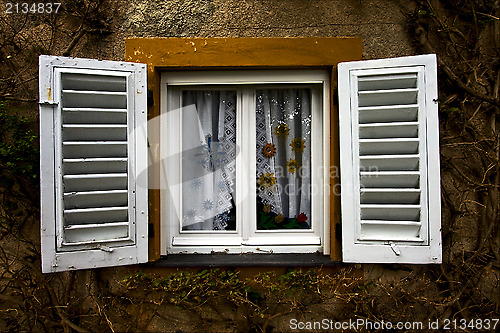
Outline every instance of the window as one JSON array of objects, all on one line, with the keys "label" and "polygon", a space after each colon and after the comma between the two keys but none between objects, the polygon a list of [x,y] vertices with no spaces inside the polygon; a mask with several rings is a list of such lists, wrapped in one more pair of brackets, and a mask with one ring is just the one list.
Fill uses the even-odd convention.
[{"label": "window", "polygon": [[325,226],[328,222],[325,210],[326,192],[324,179],[328,176],[325,161],[329,161],[324,138],[328,138],[323,121],[329,114],[329,76],[327,71],[274,71],[165,72],[162,76],[162,100],[167,100],[160,127],[160,144],[165,180],[166,188],[160,201],[168,208],[163,210],[163,253],[209,253],[213,251],[229,253],[252,252],[323,252]]},{"label": "window", "polygon": [[[325,255],[339,247],[332,234],[341,222],[343,262],[439,263],[441,259],[436,60],[433,55],[369,61],[339,63],[339,59],[354,59],[350,56],[326,60],[310,52],[288,63],[281,57],[277,66],[289,69],[173,71],[159,65],[151,79],[161,94],[155,95],[155,107],[162,107],[159,119],[146,119],[146,66],[141,64],[45,56],[40,56],[41,223],[43,272],[133,264],[148,261],[148,245],[159,239],[161,253],[260,252],[289,253],[322,251]],[[328,57],[332,49],[331,39],[300,39],[299,43]],[[341,174],[341,211],[335,205],[338,196],[330,195],[338,167]],[[291,41],[265,39],[254,43],[268,46],[261,52],[273,53],[274,45]],[[331,92],[338,86],[339,109],[329,108]],[[329,71],[315,67],[330,61],[339,78],[331,80]],[[230,52],[231,41],[216,40],[215,44]],[[340,162],[330,163],[330,155],[334,161],[337,143],[340,147]],[[216,66],[219,62],[207,51],[207,62]],[[148,175],[148,166],[159,169],[158,174]],[[304,66],[293,65],[298,61],[308,64]],[[162,225],[154,224],[160,216]]]}]

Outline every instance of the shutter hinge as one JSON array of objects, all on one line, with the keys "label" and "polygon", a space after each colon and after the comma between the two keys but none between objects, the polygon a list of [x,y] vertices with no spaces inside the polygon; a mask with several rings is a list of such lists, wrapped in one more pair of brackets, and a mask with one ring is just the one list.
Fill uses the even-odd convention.
[{"label": "shutter hinge", "polygon": [[333,96],[332,101],[334,105],[338,107],[339,105],[339,99],[338,86],[336,86],[333,91]]},{"label": "shutter hinge", "polygon": [[148,236],[149,238],[153,238],[154,236],[154,224],[152,223],[148,223]]},{"label": "shutter hinge", "polygon": [[390,242],[389,244],[391,248],[396,255],[397,256],[399,256],[401,253],[400,249],[397,246],[394,242]]},{"label": "shutter hinge", "polygon": [[147,105],[149,106],[153,106],[154,104],[154,98],[153,91],[148,89],[147,92]]},{"label": "shutter hinge", "polygon": [[336,223],[335,226],[335,238],[339,240],[343,239],[342,238],[342,224],[340,223]]},{"label": "shutter hinge", "polygon": [[54,106],[58,105],[60,103],[56,102],[47,100],[43,101],[41,101],[40,100],[39,105]]}]

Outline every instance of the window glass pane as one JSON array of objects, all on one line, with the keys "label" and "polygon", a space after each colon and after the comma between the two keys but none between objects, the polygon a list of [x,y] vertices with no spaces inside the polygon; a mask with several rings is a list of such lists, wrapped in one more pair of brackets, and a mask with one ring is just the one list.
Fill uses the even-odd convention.
[{"label": "window glass pane", "polygon": [[182,216],[182,230],[227,230],[236,231],[235,189],[236,163],[236,92],[225,90],[189,90],[182,92]]},{"label": "window glass pane", "polygon": [[310,89],[266,89],[256,91],[256,127],[257,145],[256,149],[257,173],[257,230],[285,229],[311,229],[311,223],[311,93]]}]

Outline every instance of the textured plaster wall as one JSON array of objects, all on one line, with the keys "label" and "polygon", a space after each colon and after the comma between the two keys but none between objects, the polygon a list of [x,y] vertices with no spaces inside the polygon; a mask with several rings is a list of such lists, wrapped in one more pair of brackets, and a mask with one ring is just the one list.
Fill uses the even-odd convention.
[{"label": "textured plaster wall", "polygon": [[123,60],[125,38],[134,37],[347,37],[354,36],[363,38],[363,58],[371,59],[410,55],[417,53],[407,35],[407,20],[402,13],[402,9],[408,5],[400,0],[233,0],[174,0],[170,1],[152,0],[138,0],[124,1],[120,0],[111,3],[117,9],[113,14],[113,34],[101,39],[92,38],[83,43],[75,50],[74,55],[90,57],[89,52],[100,58]]}]

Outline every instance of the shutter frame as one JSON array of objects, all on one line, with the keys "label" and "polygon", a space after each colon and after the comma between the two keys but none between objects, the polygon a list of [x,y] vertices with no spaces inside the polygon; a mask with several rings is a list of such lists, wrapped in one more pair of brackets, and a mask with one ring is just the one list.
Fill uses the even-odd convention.
[{"label": "shutter frame", "polygon": [[[343,261],[355,263],[442,263],[441,239],[441,223],[438,110],[437,99],[437,64],[435,55],[421,55],[398,58],[340,63],[338,67],[341,182],[342,248]],[[358,107],[362,107],[357,99],[359,95],[357,75],[368,77],[368,73],[377,80],[386,79],[392,75],[401,77],[410,72],[417,72],[420,68],[422,72],[421,86],[417,84],[417,98],[422,98],[418,108],[418,129],[419,154],[424,148],[425,156],[420,155],[418,178],[420,182],[418,189],[426,191],[418,197],[426,202],[420,202],[420,221],[419,236],[423,237],[423,242],[395,240],[390,235],[379,232],[377,240],[360,238],[362,204],[360,200],[361,186],[361,172],[354,167],[360,165],[359,140],[358,132],[360,125]],[[394,124],[398,121],[396,113],[386,113],[385,117],[389,117],[388,122]],[[383,215],[392,215],[391,206],[386,206]],[[368,127],[382,125],[373,121]],[[393,226],[389,225],[389,231],[393,231],[398,222]],[[373,105],[385,105],[383,103],[376,100]],[[379,152],[374,154],[375,159],[381,156]],[[380,150],[375,143],[375,149]],[[381,72],[386,74],[377,76]]]},{"label": "shutter frame", "polygon": [[[41,237],[42,269],[43,273],[80,269],[134,264],[146,262],[148,258],[148,247],[147,224],[148,213],[147,164],[147,134],[146,65],[143,64],[41,55],[39,59],[40,133],[41,216]],[[87,193],[77,190],[79,205],[84,205],[82,210],[78,206],[67,208],[69,187],[64,189],[62,178],[68,176],[63,165],[62,154],[62,144],[75,145],[75,141],[82,141],[84,145],[102,147],[104,159],[99,166],[108,168],[109,160],[109,147],[118,145],[100,143],[97,137],[94,142],[84,142],[92,139],[96,131],[107,137],[111,134],[111,140],[119,140],[112,136],[119,135],[126,138],[121,145],[126,148],[126,191],[115,191],[111,190]],[[94,86],[102,80],[119,78],[125,85],[123,93],[108,93],[102,88],[103,94],[122,95],[126,104],[126,126],[114,125],[117,115],[110,113],[108,125],[92,124],[93,120],[74,125],[70,122],[62,124],[62,74],[69,80],[71,75],[76,75],[75,84],[80,85],[83,80],[93,77],[88,85],[93,88],[83,91],[83,101],[96,100],[96,95],[91,91],[97,91],[102,89]],[[92,233],[101,239],[96,241],[81,237],[90,230],[96,230],[97,226],[101,230],[114,230],[126,228],[126,235],[113,240],[98,232]],[[83,181],[75,180],[84,184],[87,176],[98,178],[95,171],[89,171],[83,164],[89,158],[83,154],[80,159],[73,160],[72,167],[80,170],[74,178],[83,177]],[[117,201],[118,194],[121,207],[108,208],[99,205],[99,195],[105,201],[114,196],[111,202]],[[61,239],[66,239],[65,230],[71,230],[72,235],[83,242],[72,240],[63,245]],[[126,221],[118,221],[112,214],[122,214],[126,211]],[[103,215],[107,213],[113,222],[105,225],[106,220],[99,220]],[[92,204],[86,205],[86,195],[94,196]],[[71,214],[78,217],[72,228],[70,221]],[[81,119],[90,119],[89,115],[79,112]],[[90,223],[95,215],[99,223],[94,225]],[[63,126],[66,136],[70,134],[70,138],[63,139]],[[71,136],[76,133],[76,140]],[[118,232],[112,231],[112,236]],[[110,126],[115,129],[107,130]]]}]

